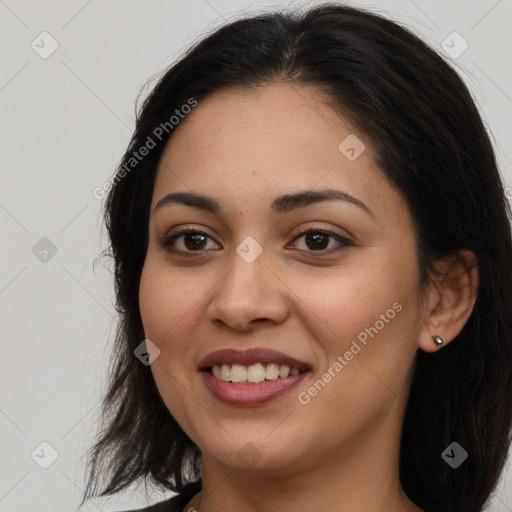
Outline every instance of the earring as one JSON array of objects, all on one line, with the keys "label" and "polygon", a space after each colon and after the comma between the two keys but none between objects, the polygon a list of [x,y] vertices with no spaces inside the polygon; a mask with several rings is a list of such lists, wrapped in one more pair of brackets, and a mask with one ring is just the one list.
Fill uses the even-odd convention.
[{"label": "earring", "polygon": [[437,335],[433,335],[432,338],[435,343],[439,346],[443,344],[444,343],[443,339],[439,336]]}]

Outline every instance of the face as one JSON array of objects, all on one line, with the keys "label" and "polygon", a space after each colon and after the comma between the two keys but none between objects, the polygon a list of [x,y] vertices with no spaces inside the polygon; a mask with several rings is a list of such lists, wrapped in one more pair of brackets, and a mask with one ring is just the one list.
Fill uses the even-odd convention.
[{"label": "face", "polygon": [[[370,140],[328,108],[320,92],[308,86],[274,84],[248,90],[221,91],[203,100],[182,120],[168,143],[158,169],[151,206],[148,247],[140,284],[140,308],[145,334],[160,351],[150,368],[166,407],[207,458],[232,468],[253,468],[281,470],[303,468],[347,453],[370,439],[398,438],[404,405],[411,378],[421,320],[418,265],[412,219],[404,200],[375,166]],[[191,200],[191,196],[168,196],[174,193],[205,195],[209,201]]]}]

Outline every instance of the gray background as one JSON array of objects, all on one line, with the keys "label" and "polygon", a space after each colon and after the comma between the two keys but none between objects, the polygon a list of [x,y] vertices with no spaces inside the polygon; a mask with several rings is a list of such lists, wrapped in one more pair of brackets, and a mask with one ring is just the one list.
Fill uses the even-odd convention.
[{"label": "gray background", "polygon": [[[0,0],[0,27],[2,55],[0,78],[2,185],[0,192],[0,224],[3,236],[0,294],[2,344],[0,402],[0,511],[75,511],[85,482],[84,454],[95,438],[102,390],[105,386],[115,317],[113,287],[108,263],[97,258],[107,241],[100,214],[101,202],[93,196],[93,189],[106,183],[126,147],[134,125],[134,99],[146,80],[169,65],[197,38],[240,13],[275,6],[286,6],[287,2],[216,0],[164,1],[74,0],[44,1]],[[512,0],[414,0],[360,1],[346,3],[369,8],[402,22],[443,53],[442,42],[456,30],[470,46],[457,58],[447,57],[458,68],[471,89],[492,134],[502,172],[508,185],[512,184],[510,122],[512,111],[512,68],[510,63]],[[82,511],[105,511],[141,507],[148,503],[142,486],[136,486],[114,498],[90,501]],[[512,511],[512,474],[508,465],[489,510],[493,512]],[[33,43],[40,52],[51,50],[51,39],[39,35],[46,30],[59,45],[56,51],[45,59],[31,47]],[[52,462],[52,449],[39,443],[48,442],[59,455],[46,470],[39,466]],[[150,489],[150,503],[162,500],[166,496]],[[454,50],[461,49],[460,42],[453,42]]]}]

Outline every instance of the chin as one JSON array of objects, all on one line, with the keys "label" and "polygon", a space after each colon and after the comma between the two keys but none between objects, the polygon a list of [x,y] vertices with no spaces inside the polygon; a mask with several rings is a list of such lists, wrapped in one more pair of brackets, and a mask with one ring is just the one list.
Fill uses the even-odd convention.
[{"label": "chin", "polygon": [[201,450],[220,463],[231,468],[242,471],[287,471],[296,468],[300,455],[297,451],[297,443],[293,442],[291,437],[262,438],[241,433],[232,437],[227,434],[221,443],[216,442],[212,447],[202,443]]}]

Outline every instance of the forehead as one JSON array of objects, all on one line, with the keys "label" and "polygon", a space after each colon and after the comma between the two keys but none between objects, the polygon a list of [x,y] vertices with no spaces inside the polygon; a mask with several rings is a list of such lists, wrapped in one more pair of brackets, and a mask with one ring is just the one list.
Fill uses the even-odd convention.
[{"label": "forehead", "polygon": [[377,210],[404,207],[397,193],[375,164],[370,141],[329,106],[320,91],[310,86],[277,83],[250,89],[236,89],[219,91],[205,98],[182,120],[169,140],[162,156],[156,178],[152,208],[164,193],[175,191],[193,191],[216,197],[238,208],[259,205],[268,209],[269,198],[298,190],[322,188],[337,188],[357,197]]}]

